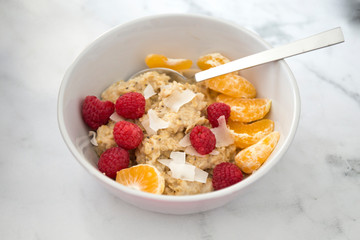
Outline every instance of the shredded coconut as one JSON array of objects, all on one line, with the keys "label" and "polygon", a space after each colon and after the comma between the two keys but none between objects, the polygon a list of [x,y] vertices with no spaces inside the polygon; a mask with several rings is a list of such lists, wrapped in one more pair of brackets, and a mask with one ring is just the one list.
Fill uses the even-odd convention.
[{"label": "shredded coconut", "polygon": [[208,175],[208,173],[207,172],[202,170],[198,168],[195,168],[195,174],[194,181],[196,181],[202,183],[206,183]]},{"label": "shredded coconut", "polygon": [[214,133],[216,140],[216,147],[228,146],[234,143],[234,141],[230,132],[228,128],[227,128],[225,116],[222,115],[218,120],[219,126],[215,128],[209,129]]},{"label": "shredded coconut", "polygon": [[154,130],[150,128],[150,124],[149,117],[145,115],[142,120],[141,123],[142,125],[145,129],[147,133],[147,134],[151,136],[156,134],[156,130],[155,132]]},{"label": "shredded coconut", "polygon": [[194,181],[195,179],[195,166],[188,164],[180,164],[173,161],[172,161],[169,166],[169,169],[170,167],[172,173],[172,177],[175,178],[190,181]]},{"label": "shredded coconut", "polygon": [[144,92],[144,98],[147,99],[148,99],[156,94],[151,84],[148,84],[146,88],[145,87],[143,94]]},{"label": "shredded coconut", "polygon": [[191,181],[195,181],[203,183],[207,183],[206,182],[208,175],[208,173],[188,163],[187,164],[185,160],[187,155],[183,152],[171,152],[170,157],[172,159],[158,159],[158,163],[159,162],[166,166],[170,168],[172,177],[175,178],[183,180]]},{"label": "shredded coconut", "polygon": [[185,164],[186,160],[186,156],[185,153],[181,152],[171,152],[170,157],[173,161],[174,162],[181,164]]},{"label": "shredded coconut", "polygon": [[180,140],[178,144],[179,144],[180,147],[186,147],[191,145],[190,137],[190,133],[187,134]]},{"label": "shredded coconut", "polygon": [[91,140],[90,141],[92,145],[97,146],[98,146],[98,144],[96,138],[96,132],[92,131],[89,131],[89,137],[91,137]]},{"label": "shredded coconut", "polygon": [[159,118],[154,110],[150,109],[148,112],[149,122],[149,126],[152,130],[156,132],[160,129],[165,129],[169,127],[170,123],[163,120]]},{"label": "shredded coconut", "polygon": [[110,119],[115,122],[123,121],[126,120],[115,112],[110,116]]},{"label": "shredded coconut", "polygon": [[173,91],[171,95],[163,100],[165,105],[169,108],[174,112],[178,112],[181,106],[191,101],[196,95],[194,92],[188,89],[185,90],[181,92],[177,90]]}]

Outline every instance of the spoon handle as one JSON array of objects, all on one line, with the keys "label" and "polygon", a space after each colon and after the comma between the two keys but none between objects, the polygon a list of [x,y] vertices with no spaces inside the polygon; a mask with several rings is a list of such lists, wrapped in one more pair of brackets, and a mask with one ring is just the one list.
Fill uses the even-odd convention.
[{"label": "spoon handle", "polygon": [[282,59],[288,57],[300,54],[321,48],[344,42],[344,37],[340,27],[330,30],[305,38],[286,45],[274,48],[261,52],[236,60],[217,67],[211,68],[207,70],[195,74],[195,78],[197,82],[228,73],[249,68],[255,66],[260,65],[265,63]]}]

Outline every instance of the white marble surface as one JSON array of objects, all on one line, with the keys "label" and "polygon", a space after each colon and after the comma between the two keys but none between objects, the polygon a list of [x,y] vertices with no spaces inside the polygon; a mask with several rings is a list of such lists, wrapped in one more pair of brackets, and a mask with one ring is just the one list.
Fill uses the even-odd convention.
[{"label": "white marble surface", "polygon": [[[1,149],[0,168],[0,239],[220,239],[360,239],[360,75],[359,66],[360,44],[360,0],[302,0],[208,1],[204,0],[112,1],[81,0],[67,1],[54,0],[12,1],[0,1],[0,145]],[[239,197],[234,201],[219,209],[199,214],[180,216],[164,215],[141,210],[127,204],[111,195],[93,180],[74,159],[64,144],[57,127],[56,114],[57,92],[66,69],[83,48],[102,33],[117,25],[142,16],[160,13],[188,13],[208,15],[224,19],[251,28],[275,46],[338,26],[343,28],[346,40],[344,44],[295,57],[287,60],[298,81],[302,102],[301,120],[294,142],[280,163],[265,177],[256,184],[248,195]]]}]

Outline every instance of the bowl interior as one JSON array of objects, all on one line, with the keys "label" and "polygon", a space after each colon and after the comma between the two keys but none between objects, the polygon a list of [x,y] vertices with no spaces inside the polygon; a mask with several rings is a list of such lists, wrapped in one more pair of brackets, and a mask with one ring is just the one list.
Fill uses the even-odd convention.
[{"label": "bowl interior", "polygon": [[[103,35],[83,51],[69,69],[64,79],[59,95],[59,122],[65,141],[72,151],[82,163],[87,162],[96,170],[98,158],[90,146],[88,138],[88,129],[83,122],[81,115],[81,102],[88,95],[100,96],[101,92],[114,82],[122,79],[126,79],[134,73],[146,67],[144,60],[145,56],[150,53],[160,53],[172,58],[188,58],[194,61],[194,67],[199,56],[213,52],[219,52],[234,60],[269,48],[259,37],[242,28],[213,19],[197,16],[176,15],[172,16],[148,17],[115,28]],[[299,107],[296,83],[290,71],[284,61],[270,63],[243,71],[242,75],[254,84],[258,92],[257,97],[272,98],[272,108],[270,113],[267,117],[275,121],[275,127],[281,134],[280,140],[274,152],[262,168],[253,175],[260,174],[276,160],[287,147],[293,136],[297,124]]]}]

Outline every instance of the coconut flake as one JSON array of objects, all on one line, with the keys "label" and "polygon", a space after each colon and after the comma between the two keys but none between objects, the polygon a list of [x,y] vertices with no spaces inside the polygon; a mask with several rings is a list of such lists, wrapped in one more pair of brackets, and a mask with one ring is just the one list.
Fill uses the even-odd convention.
[{"label": "coconut flake", "polygon": [[195,168],[195,172],[194,181],[200,182],[202,183],[206,183],[208,175],[208,173],[207,172],[202,170],[198,168]]},{"label": "coconut flake", "polygon": [[186,147],[191,145],[190,137],[190,133],[186,134],[179,142],[178,145],[181,147]]},{"label": "coconut flake", "polygon": [[177,90],[173,91],[173,93],[168,97],[163,100],[165,105],[173,111],[177,113],[180,108],[180,107],[189,102],[197,95],[192,91],[188,89],[185,90],[181,92]]},{"label": "coconut flake", "polygon": [[150,124],[149,117],[145,115],[142,120],[141,123],[144,128],[149,136],[151,136],[156,134],[156,130],[155,132],[154,130],[150,128]]},{"label": "coconut flake", "polygon": [[172,161],[169,166],[169,169],[170,167],[172,173],[172,177],[175,178],[190,181],[194,181],[195,179],[195,169],[196,167],[190,164],[180,164],[173,161]]},{"label": "coconut flake", "polygon": [[89,137],[91,137],[91,140],[90,141],[92,145],[97,146],[98,146],[98,144],[96,138],[96,132],[92,131],[89,131]]},{"label": "coconut flake", "polygon": [[210,129],[213,133],[215,135],[216,141],[216,147],[228,146],[229,145],[234,143],[234,141],[228,128],[227,128],[225,116],[221,115],[218,119],[219,126],[215,128]]},{"label": "coconut flake", "polygon": [[144,98],[147,99],[148,99],[154,95],[156,94],[156,93],[153,88],[151,84],[148,84],[146,88],[144,90],[143,95],[144,93]]},{"label": "coconut flake", "polygon": [[221,153],[218,151],[214,150],[209,154],[212,155],[219,155]]},{"label": "coconut flake", "polygon": [[110,119],[115,122],[123,121],[126,120],[115,112],[110,116]]},{"label": "coconut flake", "polygon": [[181,179],[183,180],[194,181],[195,175],[195,169],[196,167],[190,164],[186,164],[186,154],[183,152],[171,152],[170,156],[171,160],[169,159],[159,159],[158,161],[166,166],[170,168],[172,175],[173,178]]},{"label": "coconut flake", "polygon": [[158,162],[170,168],[172,177],[175,178],[183,180],[191,181],[195,181],[203,183],[205,183],[207,179],[208,173],[204,171],[185,161],[186,155],[184,152],[171,152],[170,157],[172,159],[158,159]]},{"label": "coconut flake", "polygon": [[186,154],[183,152],[171,152],[170,157],[173,161],[173,162],[181,164],[185,164],[186,160]]},{"label": "coconut flake", "polygon": [[159,118],[154,110],[150,109],[148,112],[149,122],[149,126],[153,131],[157,132],[157,130],[161,129],[165,129],[169,127],[170,123],[163,120]]},{"label": "coconut flake", "polygon": [[173,161],[170,159],[158,159],[158,163],[159,162],[164,165],[168,167],[171,165],[169,164]]},{"label": "coconut flake", "polygon": [[207,155],[202,155],[197,152],[194,147],[190,145],[191,146],[187,146],[185,149],[185,153],[189,154],[189,155],[201,157],[205,157]]}]

